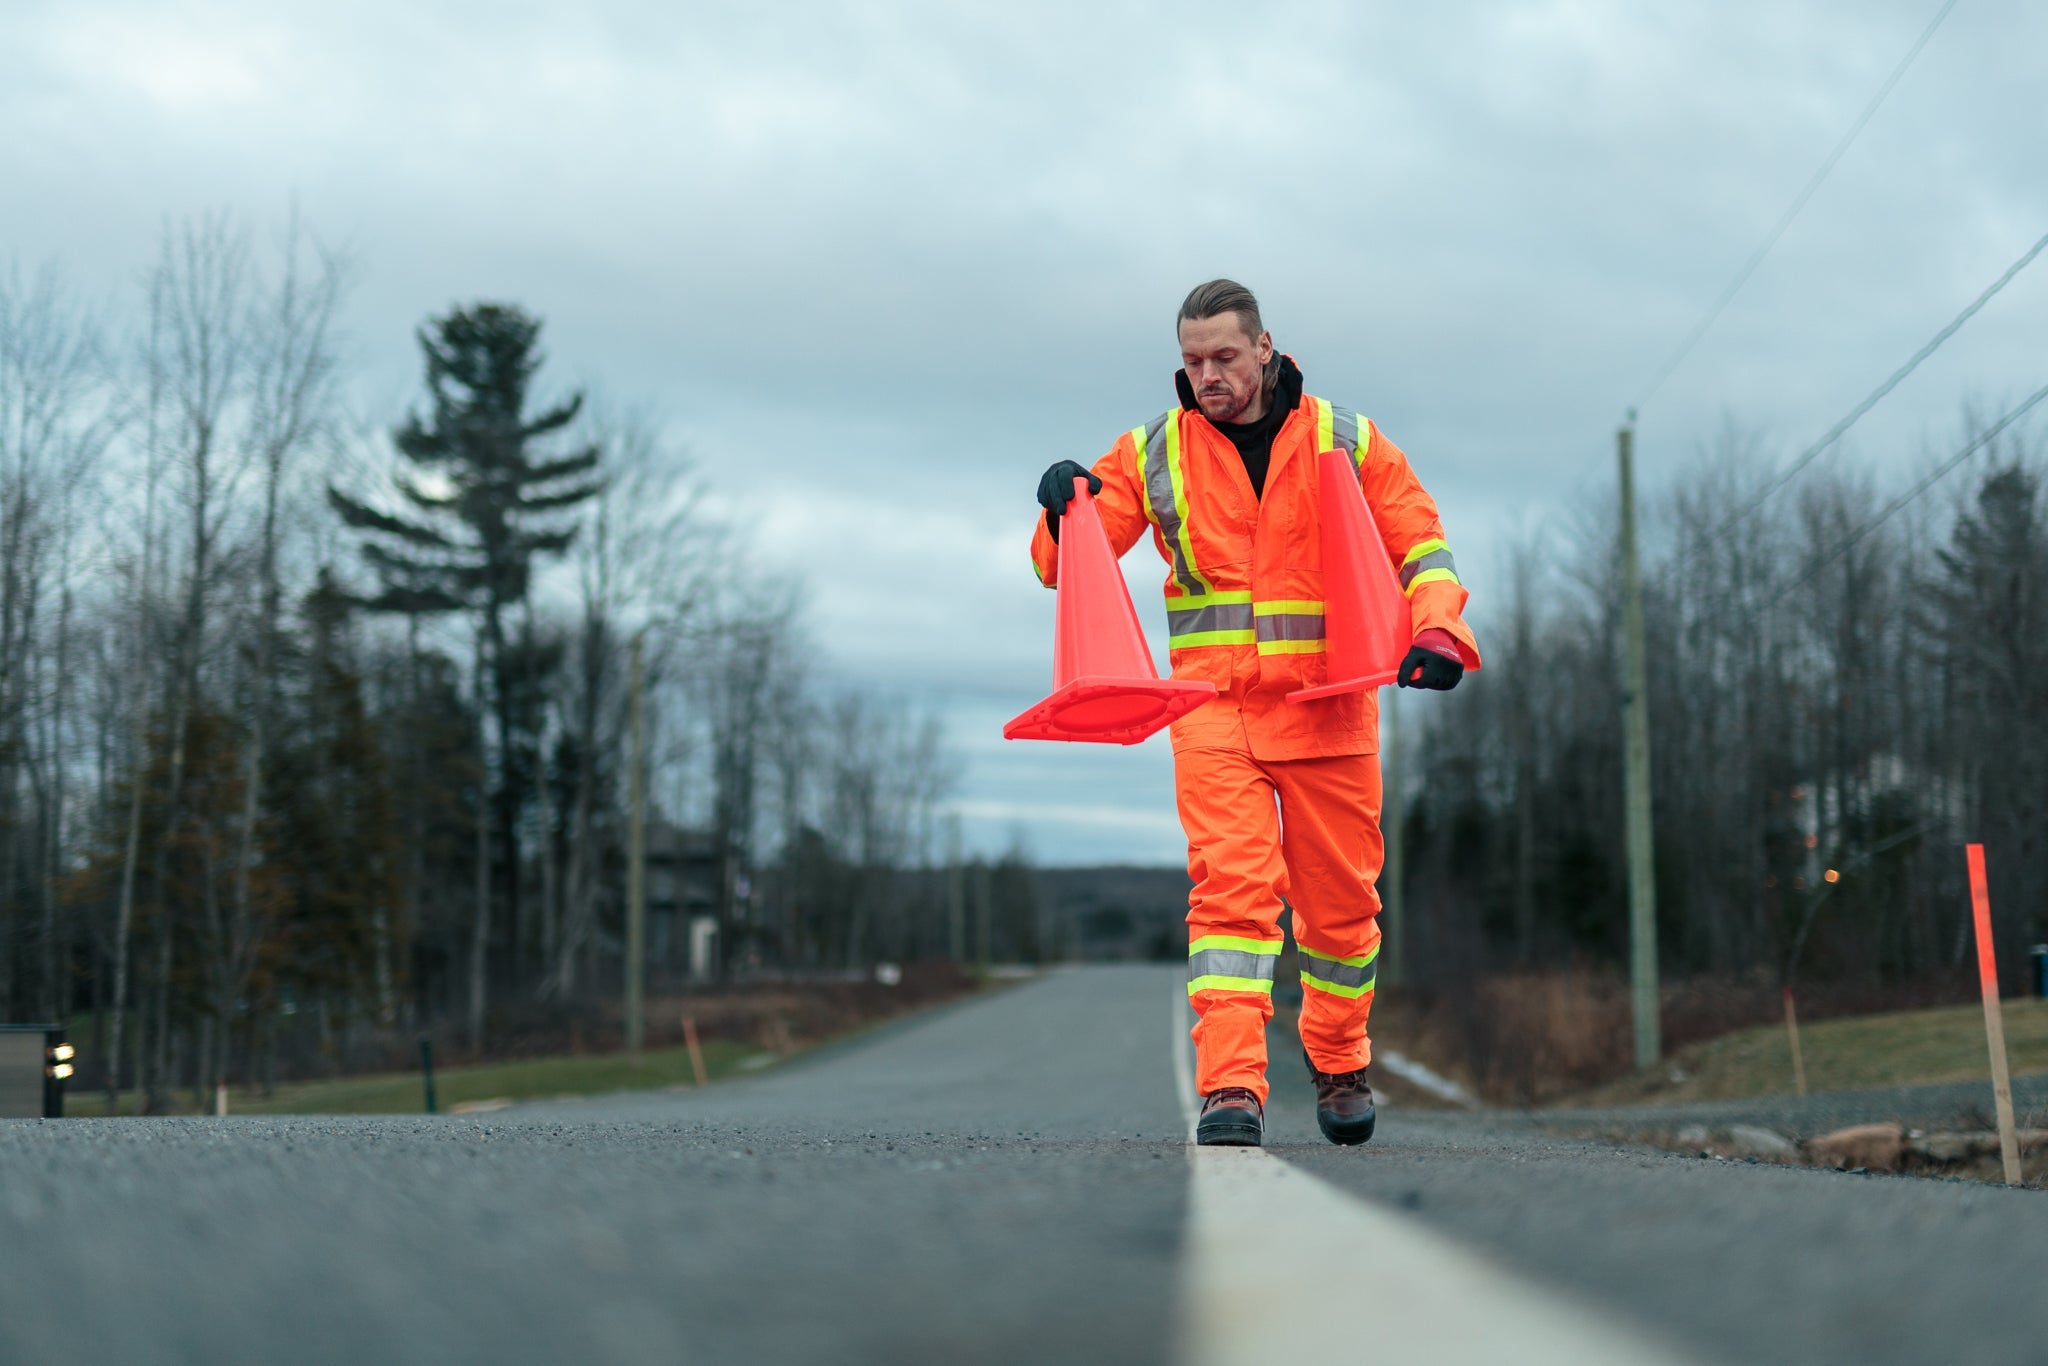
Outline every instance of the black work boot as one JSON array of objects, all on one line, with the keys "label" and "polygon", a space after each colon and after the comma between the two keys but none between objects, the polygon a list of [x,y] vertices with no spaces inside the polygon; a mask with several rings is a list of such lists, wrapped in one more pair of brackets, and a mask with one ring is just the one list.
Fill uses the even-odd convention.
[{"label": "black work boot", "polygon": [[1348,1072],[1335,1074],[1320,1072],[1310,1061],[1309,1068],[1317,1093],[1317,1120],[1324,1137],[1341,1146],[1363,1144],[1373,1136],[1376,1120],[1374,1098],[1363,1068]]},{"label": "black work boot", "polygon": [[1242,1087],[1222,1087],[1206,1096],[1197,1125],[1196,1143],[1203,1146],[1261,1146],[1263,1133],[1262,1107],[1253,1091]]}]

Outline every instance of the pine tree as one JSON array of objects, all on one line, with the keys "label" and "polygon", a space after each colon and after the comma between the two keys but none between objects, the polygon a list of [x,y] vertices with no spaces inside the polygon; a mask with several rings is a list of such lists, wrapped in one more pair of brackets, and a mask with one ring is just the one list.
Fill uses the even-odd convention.
[{"label": "pine tree", "polygon": [[[393,433],[394,444],[417,471],[393,478],[405,512],[388,513],[330,487],[329,500],[347,524],[365,533],[363,551],[383,583],[370,608],[416,615],[461,610],[477,617],[476,681],[479,703],[496,721],[495,841],[517,924],[519,796],[530,786],[519,781],[514,745],[518,671],[530,663],[524,652],[507,648],[507,616],[526,597],[537,560],[566,551],[576,531],[565,515],[600,491],[596,445],[549,458],[544,447],[577,418],[582,394],[528,417],[532,380],[543,359],[537,345],[541,323],[513,305],[480,304],[436,318],[418,332],[432,409],[425,419],[414,413]],[[473,1043],[480,1042],[484,1005],[484,960],[490,935],[487,852],[483,853],[471,971],[470,1029]]]}]

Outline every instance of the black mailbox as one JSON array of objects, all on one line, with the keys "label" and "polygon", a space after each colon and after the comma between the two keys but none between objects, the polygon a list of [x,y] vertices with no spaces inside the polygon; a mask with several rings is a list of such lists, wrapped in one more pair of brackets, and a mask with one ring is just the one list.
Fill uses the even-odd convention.
[{"label": "black mailbox", "polygon": [[0,1118],[57,1118],[63,1115],[64,1082],[73,1074],[74,1051],[60,1026],[34,1024],[30,1025],[0,1025]]}]

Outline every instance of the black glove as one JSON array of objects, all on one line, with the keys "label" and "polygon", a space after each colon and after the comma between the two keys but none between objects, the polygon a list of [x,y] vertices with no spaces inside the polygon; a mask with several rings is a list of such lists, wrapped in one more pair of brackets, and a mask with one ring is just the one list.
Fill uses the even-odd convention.
[{"label": "black glove", "polygon": [[1064,516],[1073,497],[1073,480],[1078,477],[1087,477],[1091,495],[1101,493],[1102,479],[1072,460],[1062,460],[1049,467],[1042,477],[1037,492],[1037,500],[1047,511],[1046,523],[1053,540],[1058,542],[1060,518]]},{"label": "black glove", "polygon": [[1447,691],[1455,687],[1461,679],[1464,669],[1462,662],[1420,645],[1413,645],[1403,660],[1397,678],[1399,687]]}]

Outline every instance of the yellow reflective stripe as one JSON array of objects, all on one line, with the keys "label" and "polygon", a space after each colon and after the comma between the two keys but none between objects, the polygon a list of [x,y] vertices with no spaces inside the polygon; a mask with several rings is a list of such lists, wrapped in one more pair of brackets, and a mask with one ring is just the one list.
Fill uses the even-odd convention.
[{"label": "yellow reflective stripe", "polygon": [[1190,979],[1187,992],[1191,996],[1203,990],[1223,990],[1253,992],[1269,996],[1272,991],[1272,982],[1260,979],[1212,975]]},{"label": "yellow reflective stripe", "polygon": [[1370,982],[1361,986],[1348,986],[1321,979],[1303,970],[1301,974],[1301,983],[1333,995],[1349,999],[1356,999],[1374,990],[1374,984]]},{"label": "yellow reflective stripe", "polygon": [[1169,648],[1193,648],[1215,646],[1253,644],[1257,643],[1256,630],[1216,630],[1169,636]]},{"label": "yellow reflective stripe", "polygon": [[1165,425],[1168,467],[1176,512],[1178,516],[1177,536],[1184,567],[1203,593],[1214,592],[1213,584],[1199,569],[1193,552],[1187,500],[1179,414],[1170,415]]},{"label": "yellow reflective stripe", "polygon": [[1447,542],[1439,538],[1425,540],[1418,543],[1407,553],[1402,562],[1404,567],[1435,551],[1448,550]]},{"label": "yellow reflective stripe", "polygon": [[1323,615],[1326,606],[1322,600],[1273,600],[1254,605],[1255,616],[1264,616],[1290,614]]},{"label": "yellow reflective stripe", "polygon": [[1189,946],[1189,955],[1209,949],[1227,949],[1255,953],[1276,957],[1281,953],[1282,941],[1223,935],[1206,935],[1193,940]]},{"label": "yellow reflective stripe", "polygon": [[1315,401],[1317,409],[1317,438],[1316,453],[1336,449],[1334,412],[1332,406],[1328,401],[1318,398]]},{"label": "yellow reflective stripe", "polygon": [[1360,414],[1357,419],[1358,429],[1356,444],[1353,455],[1355,465],[1361,473],[1369,450],[1373,429],[1371,421]]},{"label": "yellow reflective stripe", "polygon": [[1405,592],[1411,596],[1415,589],[1424,583],[1444,581],[1462,585],[1461,581],[1454,570],[1441,568],[1424,571],[1414,576]]},{"label": "yellow reflective stripe", "polygon": [[1363,967],[1375,962],[1380,947],[1376,945],[1370,953],[1357,957],[1347,957],[1322,953],[1305,946],[1297,945],[1300,954],[1309,958],[1351,967]]},{"label": "yellow reflective stripe", "polygon": [[1300,654],[1322,653],[1326,651],[1326,641],[1321,639],[1315,640],[1270,640],[1257,642],[1259,655]]},{"label": "yellow reflective stripe", "polygon": [[1221,590],[1201,594],[1169,595],[1164,599],[1168,611],[1196,609],[1213,606],[1251,603],[1253,595],[1249,590]]}]

